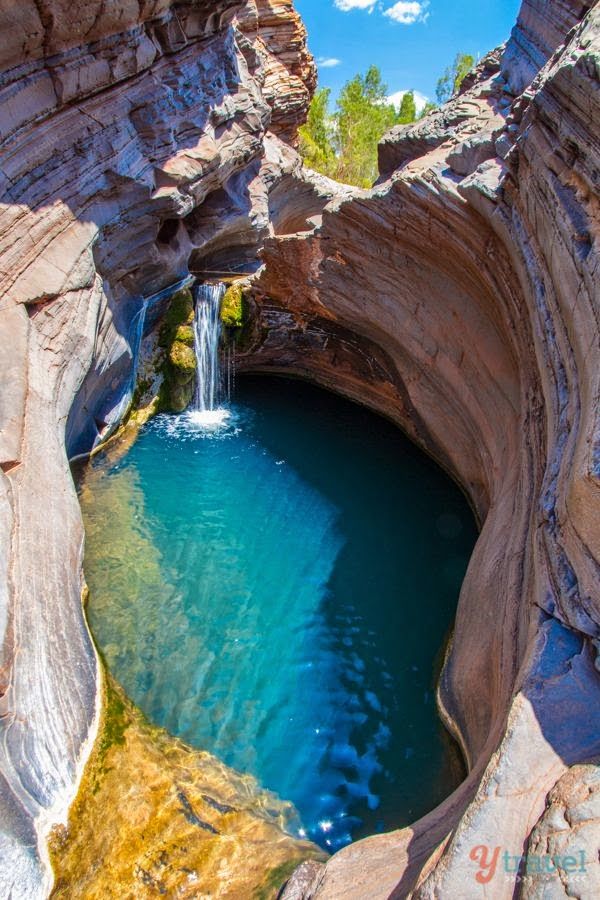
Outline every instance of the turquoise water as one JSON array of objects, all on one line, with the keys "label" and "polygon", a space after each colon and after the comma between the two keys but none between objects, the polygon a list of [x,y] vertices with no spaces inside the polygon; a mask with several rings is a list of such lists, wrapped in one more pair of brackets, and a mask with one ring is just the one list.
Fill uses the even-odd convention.
[{"label": "turquoise water", "polygon": [[405,825],[431,809],[454,788],[464,773],[435,713],[435,679],[476,533],[470,510],[458,488],[392,425],[359,407],[316,388],[284,379],[240,378],[230,421],[217,433],[197,429],[187,416],[161,416],[149,424],[129,453],[118,462],[97,461],[84,480],[81,493],[87,531],[86,572],[91,591],[89,623],[113,673],[149,718],[193,745],[208,750],[297,805],[304,833],[331,850],[371,833]]}]

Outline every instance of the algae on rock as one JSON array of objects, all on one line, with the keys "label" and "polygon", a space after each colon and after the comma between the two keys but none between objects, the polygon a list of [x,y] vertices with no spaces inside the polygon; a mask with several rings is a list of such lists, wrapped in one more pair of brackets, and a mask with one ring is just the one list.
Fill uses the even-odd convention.
[{"label": "algae on rock", "polygon": [[172,369],[173,378],[180,384],[187,384],[193,377],[196,371],[196,361],[193,349],[179,340],[175,340],[169,349],[168,360]]},{"label": "algae on rock", "polygon": [[191,325],[186,324],[178,326],[178,327],[175,333],[175,342],[183,344],[193,348],[194,342],[194,331]]},{"label": "algae on rock", "polygon": [[68,825],[54,828],[49,846],[56,879],[52,897],[73,900],[104,900],[123,897],[152,898],[158,895],[185,898],[204,896],[236,898],[275,898],[290,872],[304,859],[324,859],[324,854],[312,842],[297,840],[283,830],[294,807],[259,787],[253,778],[238,774],[208,753],[194,750],[148,722],[109,675],[105,676],[103,713],[98,739],[86,768],[78,796],[71,808]]},{"label": "algae on rock", "polygon": [[244,295],[243,285],[238,281],[229,286],[223,296],[220,313],[221,321],[224,327],[238,329],[243,328],[246,322],[246,301]]},{"label": "algae on rock", "polygon": [[[193,397],[197,365],[194,349],[194,305],[191,289],[185,288],[176,292],[172,297],[160,323],[154,363],[162,375],[159,397],[152,411],[181,412],[187,408]],[[244,293],[244,285],[237,281],[226,290],[221,303],[220,318],[227,335],[226,339],[235,342],[236,347],[241,348],[249,324],[248,303]],[[150,398],[145,397],[147,407]]]},{"label": "algae on rock", "polygon": [[224,330],[224,340],[231,353],[242,354],[246,353],[253,343],[253,323],[252,304],[248,297],[249,282],[238,280],[228,287],[222,299],[220,317]]},{"label": "algae on rock", "polygon": [[174,293],[160,328],[159,345],[164,351],[166,356],[163,366],[163,382],[160,395],[160,408],[168,411],[181,412],[188,406],[193,396],[195,375],[197,366],[193,346],[193,336],[194,306],[191,291],[187,288]]}]

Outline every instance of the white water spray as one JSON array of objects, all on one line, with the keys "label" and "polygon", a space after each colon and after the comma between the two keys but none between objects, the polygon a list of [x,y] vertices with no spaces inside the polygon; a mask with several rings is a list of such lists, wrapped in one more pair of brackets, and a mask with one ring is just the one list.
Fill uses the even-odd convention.
[{"label": "white water spray", "polygon": [[222,379],[219,355],[219,347],[221,332],[220,309],[222,299],[225,292],[225,285],[221,283],[199,285],[196,294],[196,309],[194,325],[194,341],[197,364],[197,377],[193,408],[191,415],[193,421],[203,426],[218,426],[228,418],[230,412],[221,405],[223,400]]}]

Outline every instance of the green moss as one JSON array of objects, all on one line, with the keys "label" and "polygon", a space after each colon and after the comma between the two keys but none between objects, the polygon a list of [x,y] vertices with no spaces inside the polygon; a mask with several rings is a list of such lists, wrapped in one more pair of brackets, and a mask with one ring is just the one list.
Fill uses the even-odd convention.
[{"label": "green moss", "polygon": [[130,423],[138,430],[159,412],[160,408],[159,400],[159,396],[153,396],[145,406],[133,410],[130,419]]},{"label": "green moss", "polygon": [[194,337],[192,325],[194,318],[194,305],[190,289],[183,289],[174,294],[164,315],[159,334],[159,345],[165,352],[165,360],[162,368],[163,380],[159,395],[158,408],[163,411],[182,412],[189,404],[193,395],[196,361],[193,349]]},{"label": "green moss", "polygon": [[[262,884],[258,886],[253,895],[253,900],[275,900],[279,895],[283,886],[303,860],[303,858],[297,858],[293,859],[289,859],[268,871]],[[315,858],[308,854],[305,858]]]},{"label": "green moss", "polygon": [[147,405],[147,402],[152,399],[150,393],[153,386],[152,379],[150,378],[145,378],[137,381],[133,395],[129,414],[129,418],[135,419],[138,412]]},{"label": "green moss", "polygon": [[175,341],[180,342],[188,346],[193,347],[194,343],[194,331],[191,325],[179,325],[175,333]]},{"label": "green moss", "polygon": [[[134,391],[133,404],[135,407],[139,402],[144,396],[152,387],[152,381],[149,377],[145,379],[140,379],[137,383],[135,393]],[[137,399],[138,403],[135,403]]]},{"label": "green moss", "polygon": [[196,358],[193,349],[187,345],[179,341],[174,341],[170,347],[168,357],[169,363],[174,370],[173,374],[176,380],[180,383],[186,383],[193,378],[196,371]]},{"label": "green moss", "polygon": [[174,382],[165,383],[164,395],[161,398],[161,408],[173,412],[182,412],[188,407],[193,397],[194,391],[194,381],[181,384]]},{"label": "green moss", "polygon": [[127,714],[124,698],[116,684],[109,676],[105,678],[105,705],[103,711],[103,722],[97,746],[97,766],[102,768],[107,753],[112,746],[125,744],[125,732],[131,723],[131,719]]},{"label": "green moss", "polygon": [[168,348],[175,339],[178,328],[182,325],[191,325],[194,319],[194,307],[192,294],[190,290],[186,288],[175,293],[170,300],[168,308],[164,315],[160,331],[159,344],[163,347]]},{"label": "green moss", "polygon": [[244,297],[242,285],[238,282],[231,285],[226,291],[223,297],[220,314],[222,324],[226,327],[231,328],[243,328],[247,317],[246,302]]}]

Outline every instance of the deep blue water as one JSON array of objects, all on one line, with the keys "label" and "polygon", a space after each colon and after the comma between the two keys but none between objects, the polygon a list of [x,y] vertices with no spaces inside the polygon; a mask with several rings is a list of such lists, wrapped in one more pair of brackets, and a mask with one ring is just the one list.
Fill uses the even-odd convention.
[{"label": "deep blue water", "polygon": [[463,772],[435,711],[435,680],[476,532],[468,504],[452,481],[388,422],[340,398],[299,382],[257,377],[240,378],[229,426],[217,433],[198,430],[186,416],[161,416],[149,424],[129,453],[118,462],[97,460],[82,484],[82,501],[87,529],[86,572],[91,591],[88,619],[111,670],[148,717],[193,745],[211,751],[237,769],[254,774],[263,785],[296,804],[306,834],[331,850],[366,834],[402,826],[430,810],[456,786]]}]

